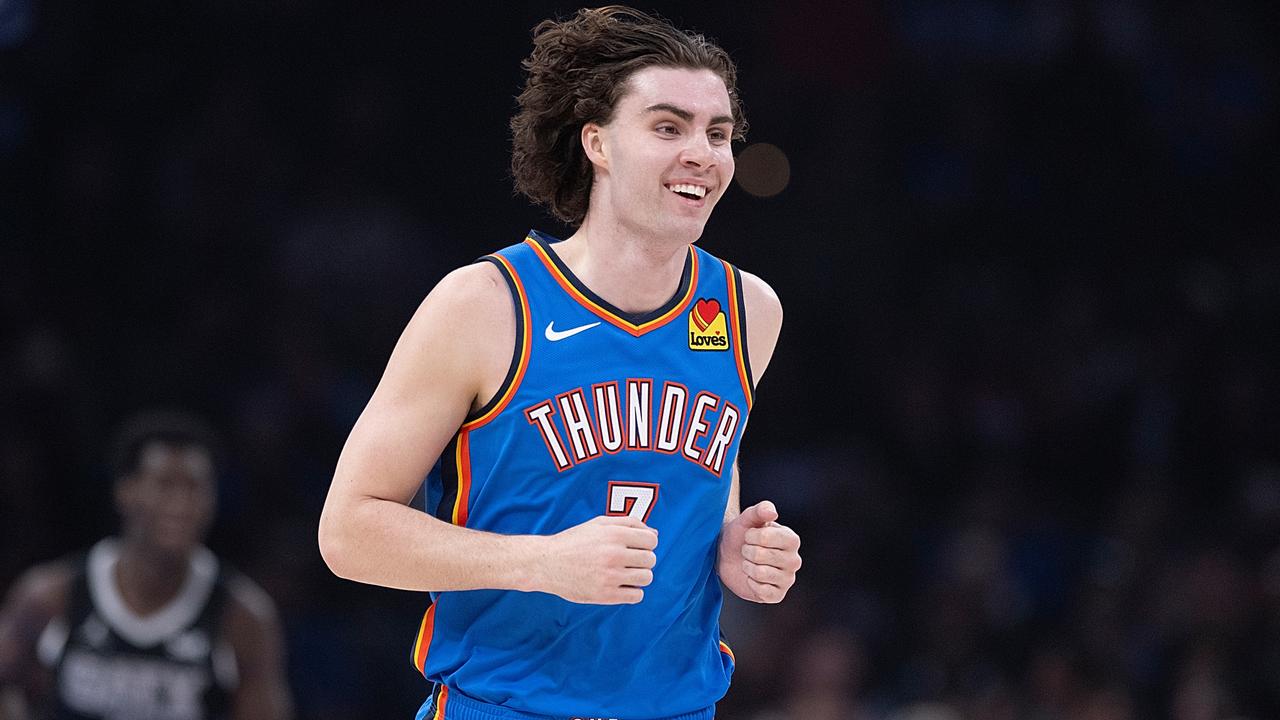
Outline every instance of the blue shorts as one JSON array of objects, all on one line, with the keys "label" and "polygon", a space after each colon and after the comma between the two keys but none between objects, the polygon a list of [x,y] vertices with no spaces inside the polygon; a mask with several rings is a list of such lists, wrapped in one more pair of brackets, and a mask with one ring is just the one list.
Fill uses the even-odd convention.
[{"label": "blue shorts", "polygon": [[[474,699],[454,690],[438,687],[418,711],[415,720],[633,720],[621,718],[612,718],[553,716],[520,712],[506,707],[488,704]],[[701,710],[665,718],[643,720],[713,720],[715,707],[710,706]],[[442,706],[443,713],[437,714],[437,703]]]}]

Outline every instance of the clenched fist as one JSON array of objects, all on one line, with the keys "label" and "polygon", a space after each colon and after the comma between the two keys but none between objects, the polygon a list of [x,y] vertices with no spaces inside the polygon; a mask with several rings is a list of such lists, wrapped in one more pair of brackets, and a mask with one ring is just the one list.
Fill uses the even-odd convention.
[{"label": "clenched fist", "polygon": [[633,517],[600,516],[546,538],[539,564],[543,570],[539,589],[573,602],[589,604],[636,604],[644,598],[643,588],[652,583],[658,539],[658,532]]},{"label": "clenched fist", "polygon": [[723,528],[719,548],[719,575],[724,585],[741,598],[759,603],[776,603],[781,601],[795,581],[797,572],[801,565],[799,552],[800,538],[793,530],[776,522],[778,514],[773,502],[763,501],[745,510]]}]

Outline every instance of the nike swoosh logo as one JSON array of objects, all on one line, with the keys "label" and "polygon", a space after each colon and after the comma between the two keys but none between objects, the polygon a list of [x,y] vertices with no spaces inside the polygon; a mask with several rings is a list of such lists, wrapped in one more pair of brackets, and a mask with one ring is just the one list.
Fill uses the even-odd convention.
[{"label": "nike swoosh logo", "polygon": [[553,329],[554,320],[547,325],[544,334],[546,339],[553,342],[565,339],[572,336],[600,325],[599,321],[562,331],[557,331]]}]

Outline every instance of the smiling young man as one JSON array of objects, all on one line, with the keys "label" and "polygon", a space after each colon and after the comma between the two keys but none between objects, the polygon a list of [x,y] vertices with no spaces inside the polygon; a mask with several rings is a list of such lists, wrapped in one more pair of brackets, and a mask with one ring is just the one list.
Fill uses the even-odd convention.
[{"label": "smiling young man", "polygon": [[[515,187],[578,230],[562,242],[538,232],[444,278],[418,309],[393,352],[383,378],[342,451],[322,516],[318,538],[331,570],[353,580],[434,594],[413,644],[412,661],[436,687],[418,718],[709,718],[728,685],[735,659],[718,632],[722,585],[747,600],[774,603],[784,598],[800,565],[799,540],[767,500],[739,513],[736,455],[758,381],[772,354],[783,316],[777,297],[764,282],[693,246],[734,174],[731,142],[745,131],[732,62],[720,47],[645,14],[615,5],[538,25],[513,128]],[[425,513],[408,505],[428,473]]]}]

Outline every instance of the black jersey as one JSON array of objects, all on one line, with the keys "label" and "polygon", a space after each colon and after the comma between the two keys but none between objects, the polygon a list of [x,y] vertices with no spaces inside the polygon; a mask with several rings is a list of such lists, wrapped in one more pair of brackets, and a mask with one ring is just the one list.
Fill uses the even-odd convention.
[{"label": "black jersey", "polygon": [[174,599],[158,611],[141,617],[133,613],[122,599],[113,576],[120,551],[114,539],[100,541],[87,554],[73,582],[66,615],[53,620],[39,639],[40,659],[54,670],[52,717],[61,720],[215,720],[228,715],[229,689],[237,682],[233,651],[219,640],[219,624],[227,598],[226,578],[215,556],[203,547],[193,554],[186,580]]}]

